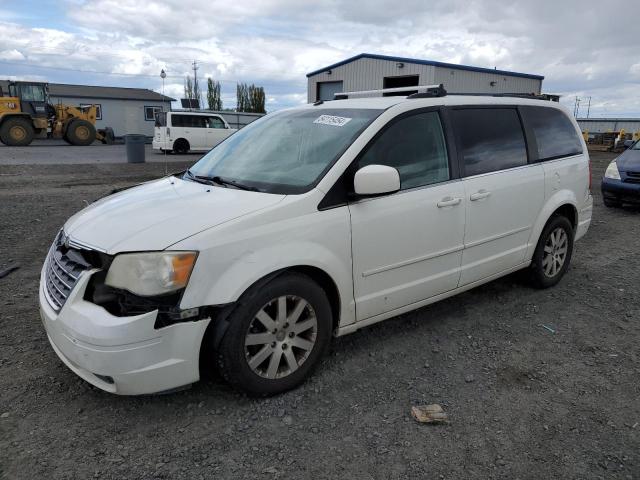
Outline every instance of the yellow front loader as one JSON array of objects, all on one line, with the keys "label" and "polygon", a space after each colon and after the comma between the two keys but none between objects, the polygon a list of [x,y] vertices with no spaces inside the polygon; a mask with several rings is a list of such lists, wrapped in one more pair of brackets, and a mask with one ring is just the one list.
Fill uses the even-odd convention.
[{"label": "yellow front loader", "polygon": [[109,128],[97,131],[95,127],[96,117],[96,105],[81,108],[62,104],[53,105],[49,103],[48,87],[47,83],[25,82],[10,82],[9,87],[9,96],[3,96],[0,91],[0,142],[10,146],[25,146],[30,144],[34,138],[61,138],[71,145],[90,145],[96,140],[106,143],[113,143],[113,130]]}]

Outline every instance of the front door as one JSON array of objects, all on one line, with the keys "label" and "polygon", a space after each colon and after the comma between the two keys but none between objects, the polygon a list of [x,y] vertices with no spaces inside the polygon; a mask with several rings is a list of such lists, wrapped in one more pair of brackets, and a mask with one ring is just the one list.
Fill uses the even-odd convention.
[{"label": "front door", "polygon": [[459,280],[463,245],[465,214],[464,188],[461,181],[451,180],[450,165],[439,113],[432,110],[402,116],[389,124],[368,146],[357,161],[357,168],[373,164],[390,165],[399,171],[402,189],[397,193],[375,198],[366,198],[355,201],[349,205],[352,227],[353,272],[357,319],[361,320],[383,314],[456,288]]},{"label": "front door", "polygon": [[206,140],[206,148],[211,149],[223,140],[228,136],[230,132],[226,125],[222,119],[216,116],[207,117]]}]

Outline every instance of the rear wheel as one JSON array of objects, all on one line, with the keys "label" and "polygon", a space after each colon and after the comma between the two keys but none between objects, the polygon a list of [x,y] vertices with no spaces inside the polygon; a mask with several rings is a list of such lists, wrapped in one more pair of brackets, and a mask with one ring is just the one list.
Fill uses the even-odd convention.
[{"label": "rear wheel", "polygon": [[569,267],[573,249],[574,231],[571,223],[565,216],[553,216],[546,225],[540,237],[535,251],[532,260],[530,271],[532,283],[536,288],[548,288],[558,283]]},{"label": "rear wheel", "polygon": [[229,326],[217,351],[217,363],[222,376],[234,386],[254,395],[270,395],[286,391],[300,384],[315,368],[329,345],[332,327],[332,313],[326,294],[313,280],[303,274],[291,273],[277,277],[266,285],[249,291],[238,301],[238,305],[229,318]]},{"label": "rear wheel", "polygon": [[66,138],[71,145],[84,146],[90,145],[96,140],[96,131],[94,125],[87,121],[80,119],[73,119],[69,125],[66,132]]},{"label": "rear wheel", "polygon": [[188,153],[190,149],[190,145],[188,141],[185,139],[180,138],[176,140],[173,145],[173,152],[177,154],[184,154]]},{"label": "rear wheel", "polygon": [[35,134],[33,126],[30,120],[20,117],[6,119],[0,128],[0,138],[5,145],[12,146],[25,146],[31,143]]}]

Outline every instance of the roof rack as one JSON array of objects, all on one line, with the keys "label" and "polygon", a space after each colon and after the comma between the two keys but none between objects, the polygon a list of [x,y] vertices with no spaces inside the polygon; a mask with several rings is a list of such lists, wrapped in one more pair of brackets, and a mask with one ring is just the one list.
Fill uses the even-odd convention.
[{"label": "roof rack", "polygon": [[446,96],[447,93],[442,84],[438,85],[428,85],[391,88],[375,90],[359,91],[335,93],[335,100],[341,100],[355,97],[359,97],[377,94],[381,94],[409,92],[414,92],[418,91],[418,93],[411,94],[406,98],[415,98],[438,97]]},{"label": "roof rack", "polygon": [[555,98],[560,96],[547,94],[523,93],[448,93],[448,95],[471,96],[503,97],[509,97],[530,99],[534,99],[556,101]]}]

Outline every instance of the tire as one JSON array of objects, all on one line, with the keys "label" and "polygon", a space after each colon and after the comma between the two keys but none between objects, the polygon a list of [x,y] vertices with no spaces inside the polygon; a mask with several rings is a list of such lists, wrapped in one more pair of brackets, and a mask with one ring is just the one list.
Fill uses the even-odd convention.
[{"label": "tire", "polygon": [[173,145],[173,152],[176,154],[184,154],[188,153],[190,149],[190,145],[188,141],[186,139],[180,138],[175,141]]},{"label": "tire", "polygon": [[531,282],[535,288],[548,288],[557,284],[567,271],[570,263],[573,249],[574,239],[574,231],[571,223],[565,216],[557,215],[551,218],[547,223],[540,237],[533,255],[531,266],[529,266]]},{"label": "tire", "polygon": [[612,208],[618,208],[622,206],[621,202],[620,202],[616,200],[607,199],[606,197],[603,197],[603,202],[605,206],[605,207]]},{"label": "tire", "polygon": [[[225,380],[233,386],[255,396],[274,395],[291,389],[302,383],[313,371],[328,348],[332,333],[332,312],[325,291],[309,277],[298,273],[285,273],[275,278],[265,285],[252,288],[242,296],[233,312],[228,317],[229,325],[216,352],[218,369]],[[278,314],[286,310],[287,317]],[[244,345],[250,337],[251,345]],[[297,314],[297,319],[291,318]]]},{"label": "tire", "polygon": [[33,140],[35,133],[32,123],[29,119],[21,117],[15,117],[6,119],[0,128],[0,138],[5,145],[12,146],[28,146]]},{"label": "tire", "polygon": [[68,140],[72,145],[81,146],[87,146],[92,144],[96,138],[96,131],[94,125],[87,121],[77,118],[72,120],[68,126],[66,132],[66,136]]}]

